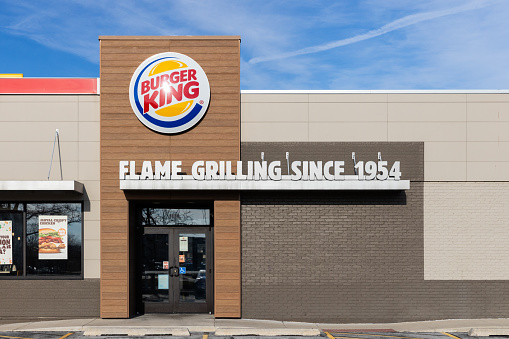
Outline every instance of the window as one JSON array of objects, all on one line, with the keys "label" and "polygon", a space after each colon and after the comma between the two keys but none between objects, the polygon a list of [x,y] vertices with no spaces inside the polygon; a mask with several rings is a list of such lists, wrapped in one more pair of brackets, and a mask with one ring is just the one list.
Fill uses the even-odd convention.
[{"label": "window", "polygon": [[210,225],[210,210],[208,209],[163,208],[153,208],[149,207],[141,209],[141,225],[148,226],[186,226],[196,225],[205,226]]},{"label": "window", "polygon": [[30,203],[0,203],[0,278],[14,276],[19,278],[42,277],[53,277],[78,278],[82,277],[82,224],[83,206],[82,202]]}]

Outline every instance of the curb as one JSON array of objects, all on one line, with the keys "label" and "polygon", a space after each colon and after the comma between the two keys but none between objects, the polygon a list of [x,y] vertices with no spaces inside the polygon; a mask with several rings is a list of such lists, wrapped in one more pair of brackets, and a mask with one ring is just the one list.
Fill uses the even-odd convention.
[{"label": "curb", "polygon": [[100,336],[105,335],[126,336],[140,336],[153,335],[190,336],[190,333],[188,329],[183,327],[128,327],[87,327],[83,328],[84,333],[82,334],[85,336]]},{"label": "curb", "polygon": [[291,328],[279,329],[267,329],[245,328],[218,328],[215,332],[215,336],[245,336],[249,335],[264,336],[320,336],[320,329],[295,329]]},{"label": "curb", "polygon": [[509,327],[503,327],[499,328],[471,328],[469,332],[468,333],[469,336],[508,336],[509,334]]}]

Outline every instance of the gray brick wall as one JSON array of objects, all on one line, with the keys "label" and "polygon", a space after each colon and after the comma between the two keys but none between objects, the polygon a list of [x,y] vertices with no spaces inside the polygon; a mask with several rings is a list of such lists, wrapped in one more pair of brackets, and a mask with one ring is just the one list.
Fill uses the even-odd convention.
[{"label": "gray brick wall", "polygon": [[509,283],[505,281],[424,281],[423,203],[423,143],[345,143],[325,144],[242,143],[242,160],[259,160],[259,151],[264,151],[266,160],[275,154],[284,159],[284,150],[292,152],[294,160],[343,160],[354,151],[365,160],[375,160],[377,151],[382,151],[383,158],[391,162],[397,158],[402,161],[403,178],[412,180],[411,189],[405,192],[378,191],[362,192],[345,191],[329,192],[258,192],[242,194],[242,317],[247,318],[323,322],[384,322],[455,318],[506,317],[509,312]]},{"label": "gray brick wall", "polygon": [[86,279],[84,280],[2,280],[2,288],[0,291],[0,299],[1,303],[0,318],[48,317],[63,318],[99,317],[99,312],[100,284],[99,279]]}]

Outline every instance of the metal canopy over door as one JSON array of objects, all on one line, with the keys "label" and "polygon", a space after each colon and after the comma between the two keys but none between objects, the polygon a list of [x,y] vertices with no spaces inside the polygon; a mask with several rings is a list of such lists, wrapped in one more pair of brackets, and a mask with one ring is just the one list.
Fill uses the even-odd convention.
[{"label": "metal canopy over door", "polygon": [[210,226],[158,226],[146,225],[153,222],[143,222],[140,226],[142,233],[138,239],[139,257],[138,273],[139,277],[139,291],[144,313],[204,313],[213,311],[212,246],[212,234]]}]

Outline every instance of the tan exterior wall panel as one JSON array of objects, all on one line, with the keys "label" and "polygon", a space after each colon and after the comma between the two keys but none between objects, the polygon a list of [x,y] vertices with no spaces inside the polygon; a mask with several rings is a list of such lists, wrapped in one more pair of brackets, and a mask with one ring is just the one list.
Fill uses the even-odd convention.
[{"label": "tan exterior wall panel", "polygon": [[467,144],[464,142],[434,142],[430,141],[425,143],[424,152],[424,156],[427,162],[433,162],[442,161],[449,162],[466,162],[467,158]]},{"label": "tan exterior wall panel", "polygon": [[[87,221],[90,222],[90,226],[87,222],[87,226],[86,230],[91,229],[95,231],[99,231],[99,226],[98,224],[100,220],[100,200],[90,200],[85,207],[85,210]],[[92,237],[88,237],[91,239],[99,239],[100,237],[100,233],[98,232]],[[99,186],[99,182],[95,183],[96,184],[98,188]],[[88,195],[88,190],[87,193]]]},{"label": "tan exterior wall panel", "polygon": [[[46,162],[32,162],[28,161],[18,162],[13,161],[6,163],[1,171],[0,169],[0,174],[3,180],[17,180],[21,181],[28,180],[48,180],[49,162],[49,158],[51,158],[51,152]],[[78,176],[78,162],[68,162],[62,161],[62,171],[64,180],[77,180]],[[50,177],[50,180],[60,180],[60,168],[58,162],[58,158],[53,160],[53,165]]]},{"label": "tan exterior wall panel", "polygon": [[440,161],[436,162],[426,161],[424,163],[424,181],[465,181],[467,178],[467,171],[466,162],[454,162]]},{"label": "tan exterior wall panel", "polygon": [[366,103],[362,102],[358,103],[338,103],[324,102],[322,103],[309,103],[309,121],[312,122],[387,122],[387,103]]},{"label": "tan exterior wall panel", "polygon": [[495,162],[491,161],[484,161],[480,162],[467,162],[467,181],[501,181],[508,182],[509,162],[505,162],[499,161]]},{"label": "tan exterior wall panel", "polygon": [[467,157],[470,162],[509,162],[509,142],[466,142],[467,150]]},{"label": "tan exterior wall panel", "polygon": [[77,121],[75,122],[38,122],[28,121],[24,123],[14,122],[3,122],[0,126],[0,142],[4,141],[19,142],[45,142],[53,142],[56,129],[59,129],[60,133],[60,142],[74,142],[78,141],[78,131],[79,125]]},{"label": "tan exterior wall panel", "polygon": [[[78,150],[77,154],[79,162],[83,161],[90,162],[90,161],[95,162],[100,158],[100,143],[97,141],[90,141],[88,142],[80,142],[78,145]],[[99,176],[95,179],[99,180]],[[96,173],[99,174],[99,172]]]},{"label": "tan exterior wall panel", "polygon": [[242,121],[245,122],[308,122],[308,104],[306,103],[243,103],[241,107],[242,113]]},{"label": "tan exterior wall panel", "polygon": [[85,259],[84,261],[84,265],[85,279],[94,278],[99,278],[100,276],[100,260],[98,259]]},{"label": "tan exterior wall panel", "polygon": [[307,103],[309,100],[309,94],[265,94],[261,93],[259,94],[241,94],[241,99],[242,103],[247,103],[245,104],[252,103]]},{"label": "tan exterior wall panel", "polygon": [[475,122],[473,121],[481,122],[494,121],[492,122],[505,121],[505,122],[509,121],[509,102],[474,102],[468,103],[467,110],[467,117],[469,122]]},{"label": "tan exterior wall panel", "polygon": [[241,126],[241,131],[242,141],[253,141],[251,142],[262,141],[308,141],[308,123],[303,123],[253,123],[243,122]]},{"label": "tan exterior wall panel", "polygon": [[18,101],[0,102],[0,105],[2,122],[12,121],[16,121],[24,123],[29,122],[73,122],[78,120],[78,106],[79,106],[77,97],[73,97],[74,100],[63,100],[59,97],[51,96],[55,98],[54,101],[42,101],[34,100],[35,98],[25,96],[19,99],[25,99]]},{"label": "tan exterior wall panel", "polygon": [[331,93],[322,93],[324,94],[316,93],[309,93],[309,102],[312,103],[387,103],[387,94],[382,94],[372,93],[368,94],[358,93],[343,93],[339,94]]},{"label": "tan exterior wall panel", "polygon": [[468,122],[467,127],[467,141],[509,141],[509,122],[503,121],[498,122]]},{"label": "tan exterior wall panel", "polygon": [[466,137],[466,122],[388,122],[388,137],[389,141],[464,141]]},{"label": "tan exterior wall panel", "polygon": [[479,182],[447,183],[432,182],[424,184],[424,279],[430,280],[509,280],[509,253],[506,248],[509,240],[509,230],[506,225],[509,218],[509,183],[493,183]]},{"label": "tan exterior wall panel", "polygon": [[388,102],[398,102],[421,103],[438,103],[442,102],[446,103],[455,102],[466,102],[466,94],[457,93],[388,93]]},{"label": "tan exterior wall panel", "polygon": [[324,142],[357,141],[387,141],[387,123],[383,122],[325,122],[321,123],[309,123],[309,141],[320,141]]},{"label": "tan exterior wall panel", "polygon": [[85,122],[81,122],[79,125],[78,134],[79,132],[79,140],[84,142],[97,141],[100,139],[100,126],[99,122],[91,122],[87,121]]},{"label": "tan exterior wall panel", "polygon": [[77,176],[78,180],[86,180],[97,179],[97,174],[99,173],[100,169],[100,164],[96,161],[82,161],[78,163],[78,174]]},{"label": "tan exterior wall panel", "polygon": [[[42,142],[12,142],[8,141],[0,142],[0,147],[2,151],[2,157],[10,162],[46,162],[48,171],[54,143],[52,139],[50,142],[48,137],[48,141]],[[80,144],[77,142],[60,142],[60,148],[63,161],[69,162],[67,161],[75,162],[79,160],[79,148]],[[58,162],[58,149],[55,150],[54,161]]]},{"label": "tan exterior wall panel", "polygon": [[[84,239],[89,240],[99,240],[100,238],[100,220],[94,220],[86,215],[85,216],[86,226],[84,229],[84,234],[83,232]],[[93,254],[90,258],[91,259],[95,259],[100,257],[99,254],[100,247],[94,247],[94,249],[97,249],[97,253]],[[95,203],[99,204],[99,201]]]},{"label": "tan exterior wall panel", "polygon": [[421,122],[437,122],[441,121],[448,122],[462,122],[466,121],[466,116],[465,103],[446,102],[436,103],[398,103],[390,102],[388,105],[388,120],[391,122],[412,122],[416,121]]},{"label": "tan exterior wall panel", "polygon": [[507,93],[468,93],[467,95],[466,93],[467,102],[509,102],[509,94]]},{"label": "tan exterior wall panel", "polygon": [[99,96],[95,96],[80,96],[78,106],[78,113],[79,121],[100,121],[100,101]]}]

